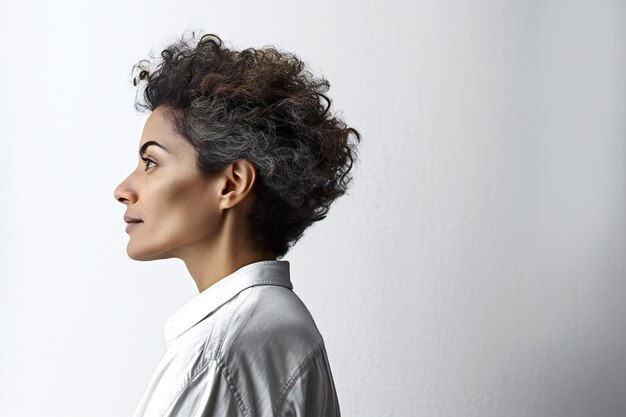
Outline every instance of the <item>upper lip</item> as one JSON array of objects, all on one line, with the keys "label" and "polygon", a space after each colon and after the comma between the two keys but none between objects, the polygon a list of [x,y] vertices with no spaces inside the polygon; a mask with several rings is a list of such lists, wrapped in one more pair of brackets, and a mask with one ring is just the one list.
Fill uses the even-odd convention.
[{"label": "upper lip", "polygon": [[125,215],[124,217],[124,221],[127,223],[142,222],[142,220],[140,219],[135,218],[128,216]]}]

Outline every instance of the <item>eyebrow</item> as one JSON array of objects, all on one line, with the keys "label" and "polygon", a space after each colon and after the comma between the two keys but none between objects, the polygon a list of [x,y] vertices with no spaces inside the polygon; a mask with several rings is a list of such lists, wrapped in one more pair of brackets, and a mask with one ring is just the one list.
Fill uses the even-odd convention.
[{"label": "eyebrow", "polygon": [[161,148],[167,152],[170,153],[170,151],[165,147],[159,143],[153,140],[144,143],[141,147],[139,151],[139,155],[142,157],[144,156],[146,151],[149,146],[154,145],[155,145]]}]

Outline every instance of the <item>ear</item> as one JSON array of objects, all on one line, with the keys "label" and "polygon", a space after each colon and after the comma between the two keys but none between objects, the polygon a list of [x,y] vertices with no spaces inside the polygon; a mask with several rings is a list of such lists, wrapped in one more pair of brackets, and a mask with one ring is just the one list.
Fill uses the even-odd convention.
[{"label": "ear", "polygon": [[224,209],[231,208],[243,201],[251,192],[256,179],[256,170],[254,166],[250,161],[244,159],[240,159],[231,163],[223,170],[222,177],[221,188],[219,198],[219,205],[220,209]]}]

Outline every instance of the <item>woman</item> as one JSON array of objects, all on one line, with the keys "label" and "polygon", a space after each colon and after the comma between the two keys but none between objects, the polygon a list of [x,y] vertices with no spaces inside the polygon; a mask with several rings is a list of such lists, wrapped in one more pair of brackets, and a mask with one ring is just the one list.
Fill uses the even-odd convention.
[{"label": "woman", "polygon": [[114,197],[126,206],[129,258],[143,261],[178,257],[184,262],[200,293],[179,308],[165,323],[167,351],[157,367],[136,410],[134,417],[198,416],[340,416],[339,406],[324,342],[307,308],[292,290],[288,261],[281,259],[312,223],[324,219],[332,202],[346,192],[360,134],[329,112],[330,100],[324,95],[330,84],[324,79],[315,79],[296,56],[270,47],[238,51],[227,48],[217,35],[208,34],[198,40],[181,38],[166,48],[154,70],[145,59],[133,67],[145,83],[144,104],[135,102],[136,110],[150,110],[139,144],[139,165],[115,190]]}]

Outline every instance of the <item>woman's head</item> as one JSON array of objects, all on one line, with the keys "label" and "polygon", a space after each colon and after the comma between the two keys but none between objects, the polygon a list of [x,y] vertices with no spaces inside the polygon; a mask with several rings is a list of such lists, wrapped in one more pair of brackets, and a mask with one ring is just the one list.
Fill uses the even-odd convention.
[{"label": "woman's head", "polygon": [[[251,201],[249,197],[255,181],[255,169],[247,160],[237,160],[227,166],[219,175],[205,176],[195,164],[199,154],[188,141],[176,134],[165,107],[160,106],[151,113],[145,124],[139,144],[139,162],[137,167],[115,190],[115,198],[129,207],[124,217],[129,223],[127,231],[131,237],[127,250],[130,257],[137,260],[151,260],[175,257],[186,259],[195,257],[194,252],[218,251],[215,240],[216,236],[224,235],[226,228],[231,240],[245,233],[244,221]],[[243,251],[254,252],[265,257],[272,257],[271,253],[251,247],[243,239],[228,243]],[[224,216],[224,210],[229,210],[228,215]]]},{"label": "woman's head", "polygon": [[[301,238],[305,230],[314,222],[325,218],[332,202],[345,193],[351,178],[349,174],[356,156],[356,147],[360,139],[359,133],[329,112],[330,100],[324,95],[330,87],[327,80],[314,78],[295,55],[269,47],[239,51],[228,49],[216,35],[204,35],[199,40],[182,38],[166,48],[153,70],[145,59],[132,69],[139,69],[138,78],[146,81],[143,96],[145,103],[135,102],[135,109],[152,111],[142,137],[142,144],[159,135],[160,128],[170,128],[170,139],[177,138],[179,151],[193,167],[186,171],[189,176],[174,170],[154,188],[154,198],[160,193],[165,193],[171,209],[155,200],[152,215],[176,222],[175,217],[184,215],[198,217],[187,224],[194,229],[216,227],[220,219],[206,219],[201,208],[210,203],[208,194],[202,192],[219,173],[236,168],[246,175],[250,189],[243,191],[235,204],[246,207],[242,231],[254,247],[280,258]],[[122,182],[116,191],[116,198],[128,204],[127,215],[133,216],[130,187],[124,188]],[[130,185],[130,178],[147,183],[142,176],[152,175],[142,169],[134,172],[126,181]],[[148,232],[148,221],[135,227],[133,233]],[[162,153],[164,159],[168,154],[157,146],[150,146],[151,150]],[[179,174],[189,181],[176,182]],[[160,233],[157,228],[149,233]]]}]

